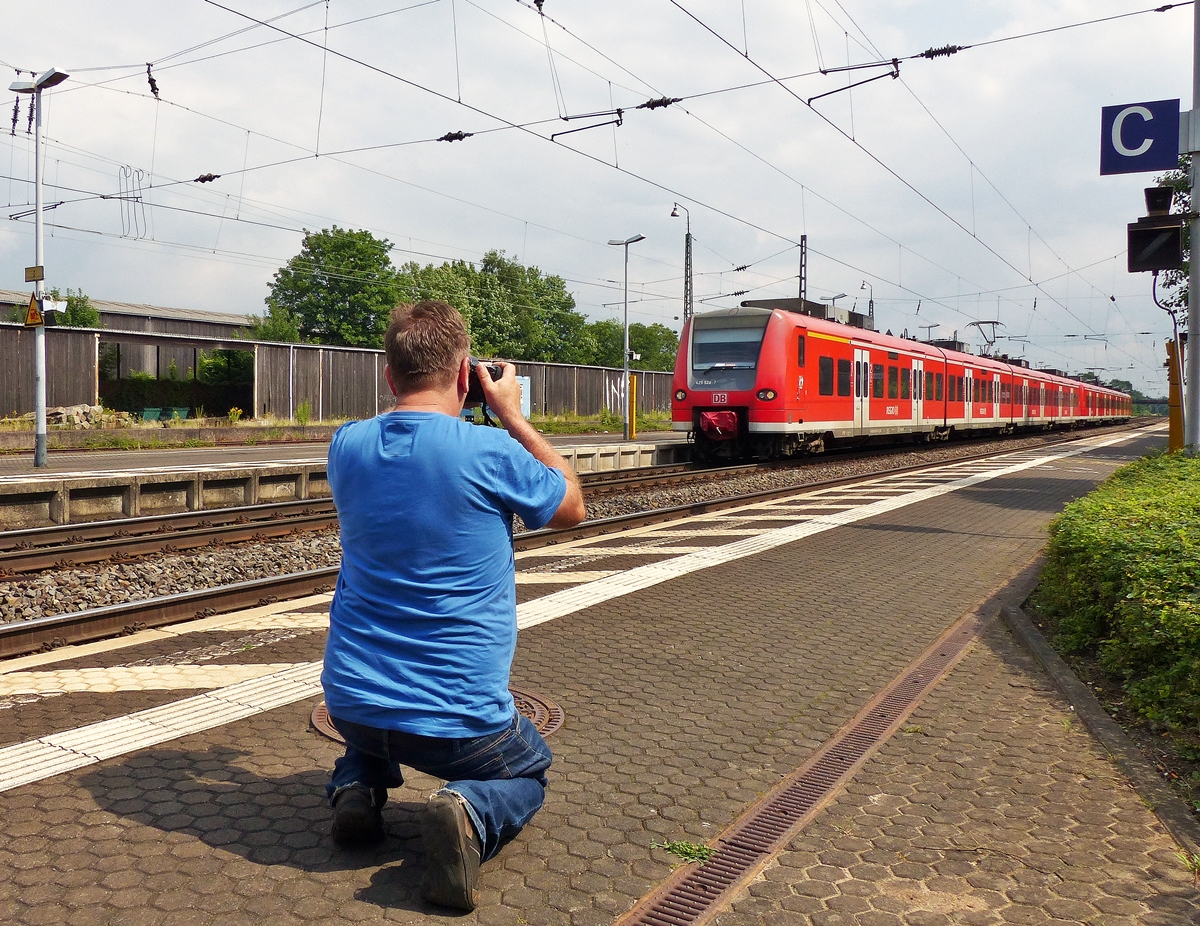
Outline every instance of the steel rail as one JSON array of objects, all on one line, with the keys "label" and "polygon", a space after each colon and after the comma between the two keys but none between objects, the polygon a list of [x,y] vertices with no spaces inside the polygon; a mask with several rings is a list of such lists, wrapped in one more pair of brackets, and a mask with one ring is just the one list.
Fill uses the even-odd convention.
[{"label": "steel rail", "polygon": [[332,498],[314,498],[144,516],[65,524],[0,532],[0,552],[80,543],[117,537],[130,537],[171,530],[212,527],[225,524],[322,513],[333,510]]},{"label": "steel rail", "polygon": [[[0,659],[77,643],[82,643],[241,609],[332,590],[339,571],[335,566],[321,569],[248,581],[235,584],[0,625]],[[572,529],[527,531],[514,536],[514,550],[523,552],[602,535],[639,528],[798,494],[1024,451],[1034,448],[1017,448],[1011,451],[983,452],[934,463],[923,462],[864,473],[584,522]],[[1094,433],[1079,433],[1045,442],[1042,446],[1086,439]]]},{"label": "steel rail", "polygon": [[119,562],[126,558],[156,553],[175,553],[207,546],[250,541],[263,541],[293,536],[307,531],[322,530],[338,525],[337,514],[332,509],[322,514],[299,515],[291,517],[153,533],[138,537],[118,537],[25,550],[18,549],[0,552],[0,581],[10,574],[20,574],[106,561]]}]

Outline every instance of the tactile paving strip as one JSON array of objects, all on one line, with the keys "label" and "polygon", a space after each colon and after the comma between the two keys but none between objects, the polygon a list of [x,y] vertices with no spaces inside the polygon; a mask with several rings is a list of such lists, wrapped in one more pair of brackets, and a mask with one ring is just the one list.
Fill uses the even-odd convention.
[{"label": "tactile paving strip", "polygon": [[[556,703],[543,696],[510,686],[509,690],[518,711],[533,722],[534,726],[543,737],[547,737],[561,728],[565,720],[565,713]],[[321,734],[338,743],[344,743],[344,739],[331,722],[325,701],[322,700],[313,710],[310,719],[311,726]]]}]

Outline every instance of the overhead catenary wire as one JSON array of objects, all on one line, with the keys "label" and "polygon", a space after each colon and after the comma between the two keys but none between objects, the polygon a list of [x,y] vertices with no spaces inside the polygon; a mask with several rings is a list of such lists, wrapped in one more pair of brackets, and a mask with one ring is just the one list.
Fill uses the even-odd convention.
[{"label": "overhead catenary wire", "polygon": [[[1004,264],[1020,275],[1020,271],[1006,258],[988,243],[974,234],[957,219],[936,203],[879,157],[847,133],[839,126],[787,86],[774,77],[768,70],[752,58],[746,56],[746,60],[854,145],[899,182],[953,224],[978,242]],[[737,52],[737,48],[719,33],[676,0],[669,0],[674,6],[733,51]],[[1044,290],[1039,290],[1079,323],[1088,327],[1088,323],[1081,319],[1063,302]]]},{"label": "overhead catenary wire", "polygon": [[[1070,265],[1032,224],[979,166],[941,121],[934,114],[908,83],[901,78],[901,84],[931,120],[965,159],[969,165],[971,184],[972,219],[972,234],[975,234],[975,203],[974,174],[978,174],[1022,223],[1026,225],[1030,241],[1027,251],[1028,267],[1025,276],[1028,282],[1033,283],[1031,238],[1035,234],[1046,249],[1069,273],[1073,273],[1096,293],[1102,294],[1102,290]],[[1014,37],[1018,38],[1103,22],[1147,12],[1163,12],[1176,6],[1189,5],[1184,3],[1143,10],[1138,13],[1128,14],[1080,23],[1073,26],[1059,27]],[[866,44],[858,43],[862,48],[883,58],[883,54],[861,27],[848,12],[839,0],[834,0],[850,22],[862,37]],[[1105,295],[1116,309],[1124,324],[1132,333],[1133,329],[1113,295],[1109,293]],[[819,0],[815,0],[840,28],[844,28]]]}]

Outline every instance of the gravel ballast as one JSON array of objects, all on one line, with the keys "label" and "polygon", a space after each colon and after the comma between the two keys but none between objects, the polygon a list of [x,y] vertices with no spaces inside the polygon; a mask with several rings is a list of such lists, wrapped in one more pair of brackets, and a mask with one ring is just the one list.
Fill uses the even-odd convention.
[{"label": "gravel ballast", "polygon": [[[291,573],[339,565],[341,553],[337,530],[325,530],[300,537],[205,548],[180,554],[158,554],[123,563],[106,563],[52,570],[18,581],[0,582],[0,623],[20,621]],[[1021,438],[936,445],[867,457],[817,456],[799,465],[675,487],[659,486],[637,491],[598,495],[587,501],[587,517],[597,519],[702,502],[724,497],[857,476],[865,476],[900,467],[947,462],[982,453],[1016,451],[1048,443],[1044,435]],[[1089,436],[1103,433],[1101,429],[1087,431]]]}]

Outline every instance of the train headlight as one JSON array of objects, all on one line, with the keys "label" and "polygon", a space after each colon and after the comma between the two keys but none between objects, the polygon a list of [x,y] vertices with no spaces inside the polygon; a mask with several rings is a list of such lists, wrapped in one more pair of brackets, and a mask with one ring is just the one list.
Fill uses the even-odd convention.
[{"label": "train headlight", "polygon": [[687,397],[687,393],[684,389],[679,389],[675,391],[674,396],[677,401],[684,401]]},{"label": "train headlight", "polygon": [[777,392],[772,389],[760,389],[756,394],[757,398],[762,401],[769,401],[777,398]]}]

